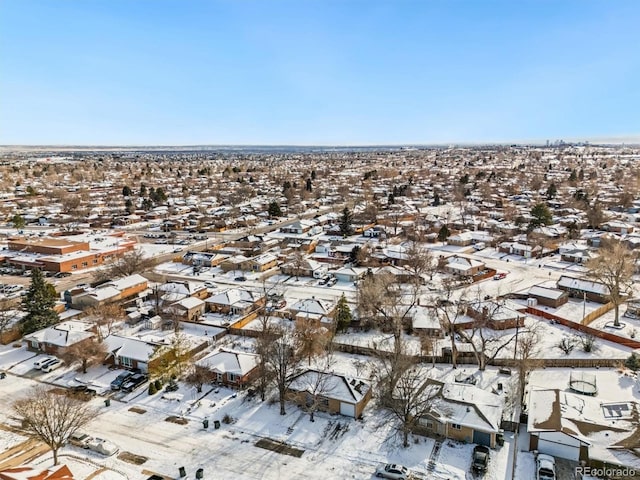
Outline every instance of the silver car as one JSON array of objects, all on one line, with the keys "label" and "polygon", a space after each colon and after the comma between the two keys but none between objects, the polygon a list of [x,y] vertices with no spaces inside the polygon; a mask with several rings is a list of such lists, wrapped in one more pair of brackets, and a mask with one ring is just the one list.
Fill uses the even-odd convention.
[{"label": "silver car", "polygon": [[387,464],[379,467],[376,471],[376,476],[382,478],[397,480],[409,480],[409,470],[405,467],[401,465],[395,464]]}]

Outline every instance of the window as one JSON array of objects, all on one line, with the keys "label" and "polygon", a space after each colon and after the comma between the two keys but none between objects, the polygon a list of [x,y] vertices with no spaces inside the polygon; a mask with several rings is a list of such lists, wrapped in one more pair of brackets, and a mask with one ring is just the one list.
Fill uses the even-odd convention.
[{"label": "window", "polygon": [[88,266],[88,262],[82,262],[82,266],[83,268],[87,268]]},{"label": "window", "polygon": [[72,271],[73,270],[77,270],[77,264],[75,264],[71,266]]},{"label": "window", "polygon": [[231,383],[235,383],[239,381],[240,380],[240,376],[235,374],[228,373],[227,376],[229,382]]},{"label": "window", "polygon": [[451,425],[451,429],[452,428],[456,430],[461,430],[461,425],[452,423]]},{"label": "window", "polygon": [[223,373],[216,372],[216,381],[219,383],[223,382]]},{"label": "window", "polygon": [[120,357],[120,363],[122,366],[132,368],[133,366],[133,361],[131,358],[125,357]]},{"label": "window", "polygon": [[94,258],[92,261],[92,262],[94,265],[98,264],[98,259]]}]

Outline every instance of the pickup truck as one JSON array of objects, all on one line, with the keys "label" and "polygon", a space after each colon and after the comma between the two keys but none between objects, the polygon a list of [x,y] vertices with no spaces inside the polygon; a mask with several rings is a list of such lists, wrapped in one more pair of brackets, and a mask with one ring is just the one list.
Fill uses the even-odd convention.
[{"label": "pickup truck", "polygon": [[490,454],[490,449],[485,446],[478,445],[474,448],[473,453],[472,468],[474,472],[486,472]]}]

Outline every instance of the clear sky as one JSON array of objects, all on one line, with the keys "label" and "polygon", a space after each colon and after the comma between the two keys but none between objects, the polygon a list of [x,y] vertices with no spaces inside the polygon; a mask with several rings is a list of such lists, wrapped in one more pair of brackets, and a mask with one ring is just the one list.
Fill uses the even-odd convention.
[{"label": "clear sky", "polygon": [[137,145],[252,144],[339,145],[479,142],[640,137],[640,1],[486,0],[387,0],[283,1],[145,0],[0,0],[0,144],[64,144]]}]

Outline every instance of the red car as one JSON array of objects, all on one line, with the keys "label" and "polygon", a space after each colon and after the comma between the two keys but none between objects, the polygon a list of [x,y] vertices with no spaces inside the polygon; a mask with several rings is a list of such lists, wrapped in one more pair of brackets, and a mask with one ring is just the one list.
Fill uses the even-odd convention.
[{"label": "red car", "polygon": [[492,278],[495,280],[499,280],[504,279],[507,275],[507,273],[501,272],[503,273],[498,273]]}]

